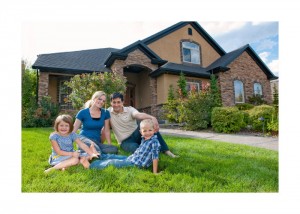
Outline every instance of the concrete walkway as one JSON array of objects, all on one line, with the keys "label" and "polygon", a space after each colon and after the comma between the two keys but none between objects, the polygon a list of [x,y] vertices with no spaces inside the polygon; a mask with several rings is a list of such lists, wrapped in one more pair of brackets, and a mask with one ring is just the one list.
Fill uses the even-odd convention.
[{"label": "concrete walkway", "polygon": [[255,136],[243,135],[231,134],[213,133],[198,131],[188,131],[176,129],[172,129],[160,128],[160,132],[161,134],[177,136],[185,137],[198,138],[206,139],[225,142],[239,144],[243,144],[251,146],[259,147],[268,149],[278,151],[278,137],[263,137]]}]

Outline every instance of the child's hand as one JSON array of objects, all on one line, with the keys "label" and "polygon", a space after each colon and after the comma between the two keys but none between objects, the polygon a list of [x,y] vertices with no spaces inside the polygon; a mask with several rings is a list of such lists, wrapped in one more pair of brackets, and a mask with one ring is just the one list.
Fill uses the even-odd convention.
[{"label": "child's hand", "polygon": [[75,157],[79,157],[80,156],[79,152],[75,151],[76,152],[72,152],[72,156]]},{"label": "child's hand", "polygon": [[97,153],[92,153],[94,154],[90,155],[89,160],[92,160],[94,158],[99,158],[99,155],[101,154]]}]

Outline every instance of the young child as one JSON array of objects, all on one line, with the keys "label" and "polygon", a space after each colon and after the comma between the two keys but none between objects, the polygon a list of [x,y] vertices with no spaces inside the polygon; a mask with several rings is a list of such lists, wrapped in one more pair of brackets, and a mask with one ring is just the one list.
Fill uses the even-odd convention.
[{"label": "young child", "polygon": [[[45,174],[55,169],[59,169],[64,170],[68,167],[76,165],[80,162],[85,168],[89,168],[90,163],[89,162],[92,158],[97,157],[99,154],[94,147],[93,144],[89,147],[82,142],[77,134],[72,132],[73,128],[73,123],[71,115],[61,115],[56,118],[54,128],[55,132],[51,133],[49,138],[51,142],[52,146],[52,152],[49,158],[49,163],[52,167],[46,170],[45,169]],[[87,153],[80,154],[74,150],[73,142],[75,141],[79,147],[83,149]]]},{"label": "young child", "polygon": [[110,165],[112,165],[118,168],[130,166],[136,166],[140,168],[147,168],[153,165],[153,174],[158,174],[158,161],[159,159],[160,145],[155,134],[154,136],[154,125],[152,119],[144,119],[140,124],[140,132],[142,136],[142,141],[140,145],[134,153],[128,157],[125,156],[115,155],[111,158],[107,157],[100,157],[100,160],[97,160],[91,163],[90,168],[93,169],[93,168],[98,169],[102,169]]}]

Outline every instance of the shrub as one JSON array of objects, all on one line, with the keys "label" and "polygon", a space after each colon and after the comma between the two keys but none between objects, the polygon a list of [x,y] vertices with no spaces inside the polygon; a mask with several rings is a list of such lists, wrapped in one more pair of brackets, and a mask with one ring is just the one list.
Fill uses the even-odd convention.
[{"label": "shrub", "polygon": [[51,97],[47,96],[43,96],[41,100],[40,105],[36,105],[31,108],[28,108],[22,121],[22,127],[48,127],[53,126],[54,121],[58,115],[59,113],[59,109],[58,105],[51,102]]},{"label": "shrub", "polygon": [[260,131],[262,130],[264,125],[271,121],[272,117],[272,114],[273,116],[275,112],[275,108],[271,106],[267,105],[261,105],[259,106],[255,106],[253,109],[249,110],[249,115],[250,123],[252,126],[254,130]]},{"label": "shrub", "polygon": [[259,105],[266,104],[265,100],[263,99],[261,95],[257,94],[255,95],[251,96],[253,97],[248,97],[248,101],[251,105],[252,104],[256,106]]},{"label": "shrub", "polygon": [[234,105],[240,110],[249,110],[253,108],[255,106],[253,104],[247,103],[241,103]]},{"label": "shrub", "polygon": [[235,107],[215,107],[212,111],[212,118],[211,116],[212,125],[213,129],[217,132],[229,133],[234,132],[240,131],[240,130],[244,125],[244,114]]},{"label": "shrub", "polygon": [[76,75],[69,80],[65,84],[73,90],[69,96],[69,100],[71,100],[72,104],[75,109],[79,109],[83,107],[84,103],[89,100],[96,91],[104,91],[108,96],[114,92],[118,91],[124,93],[126,89],[126,78],[123,76],[113,73],[114,72],[96,73],[95,72],[91,74],[86,74]]},{"label": "shrub", "polygon": [[274,118],[272,117],[271,121],[267,123],[267,130],[271,132],[273,132],[277,134],[278,134],[279,128],[279,122],[278,118]]},{"label": "shrub", "polygon": [[210,123],[211,117],[212,106],[212,102],[211,98],[207,92],[199,92],[197,93],[191,93],[188,100],[184,103],[185,109],[185,113],[186,125],[187,129],[193,130],[202,129],[206,129]]}]

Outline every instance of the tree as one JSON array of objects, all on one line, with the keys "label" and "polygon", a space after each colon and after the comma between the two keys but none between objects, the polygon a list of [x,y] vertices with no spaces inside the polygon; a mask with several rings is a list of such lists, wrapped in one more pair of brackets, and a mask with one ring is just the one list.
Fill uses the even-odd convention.
[{"label": "tree", "polygon": [[22,110],[31,106],[34,104],[36,104],[36,94],[37,80],[36,71],[30,68],[29,69],[28,63],[24,60],[22,60]]},{"label": "tree", "polygon": [[76,75],[70,79],[71,80],[64,83],[73,90],[72,91],[68,98],[72,103],[72,104],[75,109],[79,109],[83,107],[84,103],[89,100],[96,91],[104,91],[108,96],[114,92],[120,92],[124,93],[126,90],[126,77],[116,74],[112,72],[98,73],[95,72],[91,74],[86,74]]},{"label": "tree", "polygon": [[179,90],[178,93],[180,98],[186,98],[188,94],[187,91],[186,86],[187,88],[187,83],[184,75],[182,71],[180,74],[179,80],[177,81],[178,89]]},{"label": "tree", "polygon": [[221,95],[219,89],[217,80],[215,75],[213,73],[210,77],[210,93],[209,93],[212,100],[212,107],[220,107],[222,106]]}]

